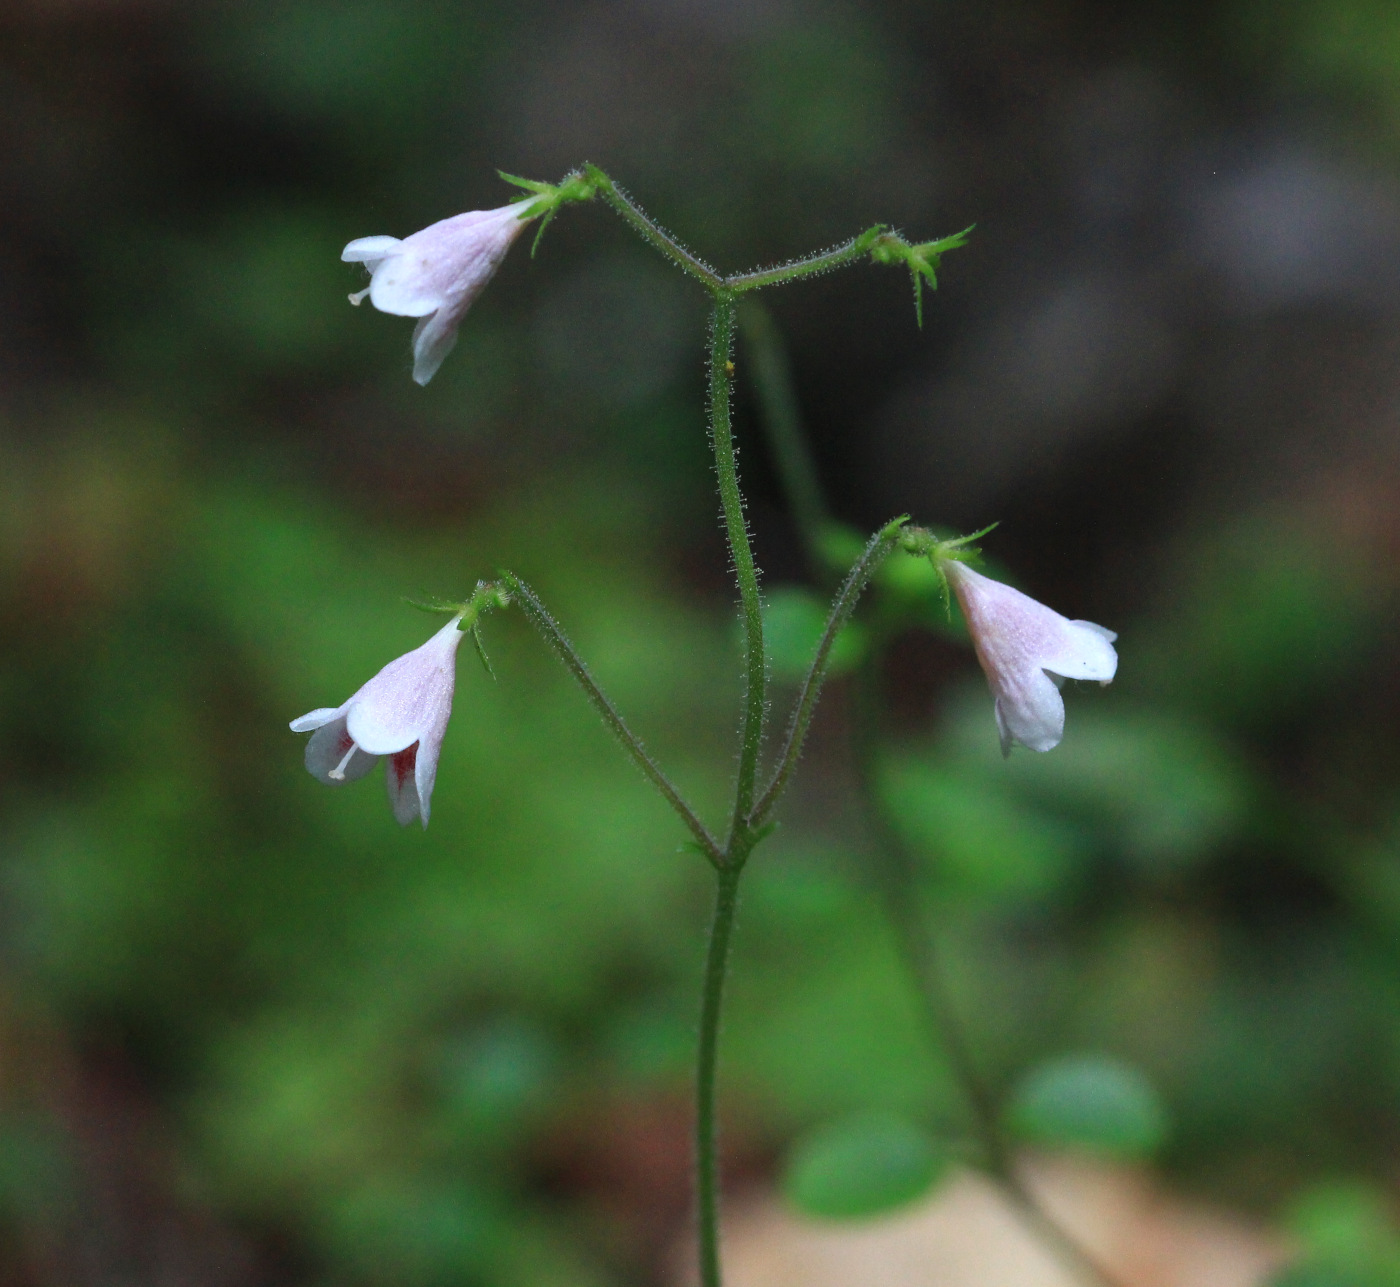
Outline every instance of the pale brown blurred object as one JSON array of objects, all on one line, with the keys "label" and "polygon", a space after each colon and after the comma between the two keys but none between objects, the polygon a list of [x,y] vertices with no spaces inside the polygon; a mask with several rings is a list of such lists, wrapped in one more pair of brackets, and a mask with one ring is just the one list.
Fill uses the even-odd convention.
[{"label": "pale brown blurred object", "polygon": [[[732,1202],[725,1217],[724,1262],[727,1287],[1083,1287],[1079,1280],[1029,1228],[992,1182],[970,1171],[950,1177],[926,1202],[887,1217],[863,1222],[817,1222],[797,1215],[774,1197]],[[1237,1217],[1171,1196],[1146,1172],[1065,1158],[1028,1162],[1024,1175],[1044,1205],[1122,1287],[1256,1287],[1289,1259],[1286,1240]]]}]

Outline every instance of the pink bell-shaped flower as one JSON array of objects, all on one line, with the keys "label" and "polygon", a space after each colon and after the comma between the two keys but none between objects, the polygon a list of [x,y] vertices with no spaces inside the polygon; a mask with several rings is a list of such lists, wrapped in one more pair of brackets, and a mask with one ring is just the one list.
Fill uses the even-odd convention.
[{"label": "pink bell-shaped flower", "polygon": [[292,732],[313,732],[305,751],[305,766],[315,778],[332,786],[358,779],[368,773],[380,756],[388,756],[387,776],[389,797],[397,820],[405,826],[417,816],[426,829],[440,752],[452,707],[456,653],[462,639],[457,616],[420,647],[392,661],[337,708],[319,708],[291,722]]},{"label": "pink bell-shaped flower", "polygon": [[1115,633],[1091,622],[1069,620],[1015,589],[977,573],[955,558],[941,564],[962,608],[976,652],[995,698],[995,713],[1004,756],[1015,743],[1039,752],[1052,750],[1063,738],[1065,714],[1060,685],[1064,678],[1110,682],[1116,673]]},{"label": "pink bell-shaped flower", "polygon": [[422,386],[428,383],[456,342],[458,327],[470,306],[496,272],[505,255],[532,215],[527,213],[532,203],[526,200],[487,211],[471,211],[439,221],[402,240],[388,236],[371,236],[351,241],[342,252],[342,261],[364,263],[371,273],[371,286],[350,298],[356,305],[368,294],[374,307],[387,313],[419,318],[413,336],[414,380]]}]

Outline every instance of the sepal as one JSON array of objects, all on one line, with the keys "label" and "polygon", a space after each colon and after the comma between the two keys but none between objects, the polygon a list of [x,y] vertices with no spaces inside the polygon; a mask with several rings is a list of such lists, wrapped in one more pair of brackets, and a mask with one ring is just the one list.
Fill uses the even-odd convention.
[{"label": "sepal", "polygon": [[563,204],[591,200],[596,194],[597,184],[582,171],[573,171],[557,184],[529,179],[498,170],[498,175],[505,181],[523,189],[530,195],[514,199],[522,207],[521,220],[543,217],[531,247],[530,256],[533,259],[545,231]]},{"label": "sepal", "polygon": [[911,244],[895,233],[884,234],[875,240],[870,252],[873,262],[885,264],[904,264],[909,270],[914,292],[917,324],[922,328],[922,293],[924,282],[928,283],[930,289],[937,289],[937,272],[942,255],[965,244],[975,225],[970,225],[966,229],[943,238],[923,243]]}]

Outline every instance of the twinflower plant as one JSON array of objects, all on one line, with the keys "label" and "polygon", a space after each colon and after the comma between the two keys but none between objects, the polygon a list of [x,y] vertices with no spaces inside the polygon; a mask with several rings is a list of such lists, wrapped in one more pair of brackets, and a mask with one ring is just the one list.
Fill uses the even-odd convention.
[{"label": "twinflower plant", "polygon": [[[312,711],[291,723],[294,731],[312,731],[305,760],[310,773],[331,785],[365,775],[379,756],[389,756],[389,792],[399,821],[426,821],[453,695],[457,649],[487,609],[518,606],[561,661],[624,749],[676,813],[714,875],[714,907],[701,992],[695,1087],[695,1151],[698,1275],[702,1287],[721,1284],[716,1086],[721,1014],[741,877],[752,855],[774,826],[778,808],[796,770],[837,641],[878,572],[889,558],[928,558],[957,596],[993,693],[1002,742],[1047,751],[1061,739],[1065,718],[1057,678],[1111,679],[1117,664],[1110,631],[1073,621],[966,567],[974,537],[945,539],[899,515],[852,547],[841,567],[838,588],[774,755],[764,756],[770,696],[763,605],[739,479],[732,407],[739,306],[761,328],[766,315],[752,303],[757,293],[861,262],[905,268],[914,287],[916,320],[922,321],[924,287],[934,290],[943,255],[965,244],[969,230],[934,240],[910,240],[884,224],[874,224],[832,249],[769,267],[723,274],[671,236],[601,169],[587,164],[555,184],[502,174],[525,194],[505,207],[447,217],[402,240],[379,235],[349,242],[341,257],[370,269],[369,300],[381,311],[420,318],[414,334],[414,380],[426,385],[452,347],[466,312],[527,224],[539,221],[535,242],[565,206],[600,201],[710,296],[708,429],[738,600],[744,655],[737,763],[728,813],[719,826],[706,822],[682,795],[596,680],[561,624],[524,580],[506,570],[463,602],[431,605],[452,617],[426,644],[391,663],[340,706]],[[949,1060],[964,1084],[981,1127],[986,1166],[1079,1271],[1096,1272],[1014,1179],[991,1107],[948,1026]],[[790,478],[800,475],[795,508],[828,565],[846,540],[832,540],[800,442],[777,435],[774,448]]]}]

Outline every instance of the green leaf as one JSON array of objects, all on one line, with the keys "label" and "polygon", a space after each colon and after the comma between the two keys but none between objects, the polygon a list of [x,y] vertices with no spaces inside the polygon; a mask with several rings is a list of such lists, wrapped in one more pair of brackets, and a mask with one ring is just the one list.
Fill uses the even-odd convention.
[{"label": "green leaf", "polygon": [[[765,642],[773,675],[779,680],[798,682],[806,675],[825,629],[830,606],[812,592],[795,587],[780,587],[768,593],[764,611]],[[859,664],[866,643],[865,632],[857,623],[849,623],[836,638],[830,655],[828,674],[837,675],[850,670]]]},{"label": "green leaf", "polygon": [[1272,1287],[1393,1287],[1400,1282],[1400,1234],[1391,1215],[1388,1195],[1380,1187],[1357,1181],[1334,1181],[1318,1184],[1305,1191],[1291,1203],[1284,1222],[1303,1248],[1302,1258],[1272,1280]]},{"label": "green leaf", "polygon": [[948,1168],[948,1157],[929,1133],[904,1118],[891,1114],[863,1114],[825,1125],[799,1141],[790,1154],[783,1179],[783,1189],[790,1202],[806,1214],[827,1219],[851,1219],[871,1216],[905,1205],[926,1193]]},{"label": "green leaf", "polygon": [[1014,1094],[1006,1118],[1011,1134],[1035,1144],[1074,1147],[1118,1157],[1140,1157],[1152,1154],[1164,1140],[1168,1127],[1166,1112],[1154,1090],[1140,1072],[1111,1058],[1096,1056],[1071,1056],[1048,1062],[1031,1071]]},{"label": "green leaf", "polygon": [[1304,1261],[1287,1267],[1268,1279],[1268,1287],[1394,1287],[1395,1279],[1364,1270],[1327,1264],[1320,1264]]},{"label": "green leaf", "polygon": [[861,556],[864,550],[867,538],[863,533],[849,525],[832,521],[824,524],[816,537],[818,552],[825,565],[844,575]]},{"label": "green leaf", "polygon": [[[1071,890],[1084,868],[1087,850],[1075,829],[1034,809],[1008,792],[1003,781],[923,759],[901,758],[880,764],[878,782],[880,796],[899,835],[915,852],[930,859],[929,868],[941,892],[965,898],[1046,902]],[[988,718],[984,703],[978,715]]]}]

